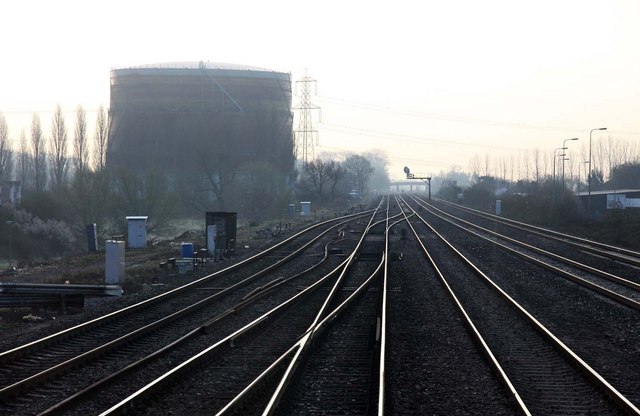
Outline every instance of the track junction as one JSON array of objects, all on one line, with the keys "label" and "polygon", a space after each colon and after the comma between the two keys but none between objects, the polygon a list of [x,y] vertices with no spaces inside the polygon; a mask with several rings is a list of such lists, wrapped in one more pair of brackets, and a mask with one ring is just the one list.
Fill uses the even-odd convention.
[{"label": "track junction", "polygon": [[638,253],[518,223],[448,203],[405,195],[383,197],[367,211],[315,224],[248,259],[140,303],[33,342],[0,352],[0,413],[20,415],[159,414],[280,414],[559,414],[640,414],[640,353]]}]

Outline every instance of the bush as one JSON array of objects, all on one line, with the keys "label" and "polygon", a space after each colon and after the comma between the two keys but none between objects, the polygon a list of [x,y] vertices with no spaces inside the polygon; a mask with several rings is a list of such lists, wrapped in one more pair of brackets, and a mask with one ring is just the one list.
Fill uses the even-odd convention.
[{"label": "bush", "polygon": [[52,257],[65,255],[73,253],[77,248],[77,239],[73,234],[69,225],[61,221],[50,219],[44,220],[31,214],[24,210],[16,210],[14,214],[15,227],[13,231],[15,252],[14,256],[21,260],[26,261],[37,259],[47,259]]}]

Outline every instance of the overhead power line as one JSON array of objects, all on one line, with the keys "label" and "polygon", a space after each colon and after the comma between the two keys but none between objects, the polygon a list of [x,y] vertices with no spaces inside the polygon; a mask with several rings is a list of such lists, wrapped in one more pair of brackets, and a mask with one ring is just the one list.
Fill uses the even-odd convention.
[{"label": "overhead power line", "polygon": [[[419,160],[418,158],[396,157],[389,155],[387,155],[388,160],[400,163],[412,163],[416,165],[421,165],[437,166],[447,168],[454,166],[462,166],[458,163],[451,163],[421,158]],[[354,150],[346,147],[338,147],[332,146],[320,145],[319,148],[340,154],[341,152],[349,154],[354,152]]]},{"label": "overhead power line", "polygon": [[512,128],[545,130],[550,131],[568,131],[573,132],[582,130],[578,128],[552,126],[547,126],[524,123],[502,121],[496,120],[481,119],[469,117],[442,114],[425,112],[380,105],[347,100],[331,97],[319,96],[318,99],[341,105],[370,110],[423,118],[460,123]]},{"label": "overhead power line", "polygon": [[454,139],[439,139],[421,136],[417,136],[373,130],[341,125],[326,123],[321,123],[322,130],[327,130],[341,132],[363,136],[372,136],[386,139],[390,139],[403,141],[424,144],[436,144],[453,147],[462,146],[487,148],[492,149],[515,150],[526,150],[526,147],[519,147],[499,145],[492,145],[484,143],[477,143]]},{"label": "overhead power line", "polygon": [[[460,116],[425,112],[399,108],[395,107],[349,100],[334,97],[318,96],[318,100],[329,102],[335,104],[369,110],[422,118],[459,123],[518,129],[539,130],[561,132],[570,132],[575,133],[588,130],[589,129],[564,126],[552,126],[496,120],[491,120]],[[615,130],[615,134],[634,135],[640,135],[640,132]]]}]

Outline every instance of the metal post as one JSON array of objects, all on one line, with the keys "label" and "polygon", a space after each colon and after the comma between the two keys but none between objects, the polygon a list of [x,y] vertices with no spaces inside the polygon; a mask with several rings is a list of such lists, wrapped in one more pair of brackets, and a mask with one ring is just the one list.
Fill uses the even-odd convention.
[{"label": "metal post", "polygon": [[426,180],[426,181],[428,185],[428,195],[430,201],[431,199],[431,185],[430,183],[432,178],[426,176],[418,175],[411,173],[409,168],[406,165],[403,170],[405,174],[407,179]]},{"label": "metal post", "polygon": [[[565,163],[564,163],[566,159],[565,159],[563,155],[562,168],[562,189],[564,189],[565,185],[565,171],[564,167]],[[572,138],[570,139],[565,139],[563,142],[563,149],[568,149],[568,147],[566,145],[566,141],[571,141],[580,140],[577,138]]]},{"label": "metal post", "polygon": [[[580,169],[578,170],[579,174],[578,189],[578,193],[580,192],[581,178]],[[586,161],[584,161],[579,163],[582,165],[583,163],[585,166],[590,162]],[[588,176],[588,172],[587,170],[587,174]]]},{"label": "metal post", "polygon": [[[553,164],[553,173],[552,194],[552,200],[555,205],[556,197],[556,172],[557,154],[557,150],[565,150],[565,147],[560,147],[562,148],[558,148],[554,149]],[[562,154],[563,158],[566,155]]]}]

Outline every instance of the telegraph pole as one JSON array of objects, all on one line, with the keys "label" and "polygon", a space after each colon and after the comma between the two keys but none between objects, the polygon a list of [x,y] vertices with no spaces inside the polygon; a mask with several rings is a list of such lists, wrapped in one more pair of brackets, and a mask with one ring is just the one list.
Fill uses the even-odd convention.
[{"label": "telegraph pole", "polygon": [[318,131],[313,128],[312,117],[312,111],[318,110],[321,119],[320,107],[311,102],[311,85],[314,84],[317,94],[317,87],[316,80],[309,77],[305,70],[305,76],[296,82],[296,89],[300,84],[300,103],[292,109],[298,110],[298,128],[294,130],[295,146],[295,158],[302,160],[303,164],[306,164],[314,159],[314,147],[318,139]]}]

